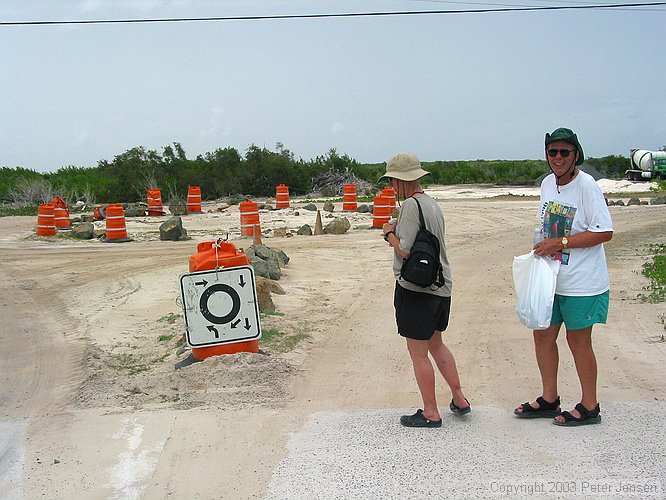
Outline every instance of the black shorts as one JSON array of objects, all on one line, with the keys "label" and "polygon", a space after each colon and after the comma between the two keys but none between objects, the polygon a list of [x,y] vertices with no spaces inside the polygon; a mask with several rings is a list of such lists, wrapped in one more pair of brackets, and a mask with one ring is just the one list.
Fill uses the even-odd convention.
[{"label": "black shorts", "polygon": [[394,294],[394,303],[398,333],[404,337],[417,340],[429,340],[436,331],[445,331],[448,325],[451,303],[451,297],[443,297],[427,293],[417,292],[405,289],[396,282],[396,286]]}]

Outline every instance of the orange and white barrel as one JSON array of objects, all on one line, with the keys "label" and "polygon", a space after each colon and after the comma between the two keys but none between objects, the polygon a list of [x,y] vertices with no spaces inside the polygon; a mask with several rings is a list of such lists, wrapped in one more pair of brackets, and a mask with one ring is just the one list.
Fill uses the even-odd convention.
[{"label": "orange and white barrel", "polygon": [[395,208],[396,206],[396,194],[395,189],[391,186],[387,186],[382,190],[381,195],[387,198],[389,204],[391,208]]},{"label": "orange and white barrel", "polygon": [[93,215],[95,220],[103,220],[106,216],[106,205],[103,205],[96,207],[93,213]]},{"label": "orange and white barrel", "polygon": [[59,197],[55,197],[48,203],[51,205],[55,208],[58,207],[63,208],[67,208],[67,204],[65,200],[63,198]]},{"label": "orange and white barrel", "polygon": [[357,210],[357,195],[356,184],[344,184],[343,191],[343,211],[352,211]]},{"label": "orange and white barrel", "polygon": [[153,188],[147,190],[147,214],[150,216],[159,216],[164,215],[161,196],[161,192],[159,188]]},{"label": "orange and white barrel", "polygon": [[279,184],[276,189],[276,208],[290,208],[289,190],[288,186],[283,184]]},{"label": "orange and white barrel", "polygon": [[66,201],[60,197],[54,197],[49,204],[54,207],[55,222],[55,226],[57,230],[71,230],[71,225],[69,215],[70,215],[68,210]]},{"label": "orange and white barrel", "polygon": [[[240,251],[231,242],[220,242],[208,241],[197,244],[197,253],[189,257],[189,272],[196,272],[219,268],[229,268],[252,265],[250,259],[244,252]],[[211,356],[244,352],[259,353],[259,339],[243,341],[205,347],[192,347],[191,353],[193,358],[197,360],[203,360]]]},{"label": "orange and white barrel", "polygon": [[240,212],[240,222],[241,236],[247,236],[249,237],[254,236],[256,225],[256,230],[260,232],[260,222],[258,204],[250,200],[246,200],[239,204]]},{"label": "orange and white barrel", "polygon": [[199,186],[188,186],[187,205],[187,211],[189,214],[196,213],[202,213],[201,200],[201,190]]},{"label": "orange and white barrel", "polygon": [[49,204],[40,204],[38,208],[38,213],[36,234],[40,236],[54,236],[56,233],[54,207]]},{"label": "orange and white barrel", "polygon": [[382,228],[384,223],[388,223],[391,217],[392,208],[388,199],[384,195],[380,195],[374,197],[373,219],[373,223],[372,227],[377,228]]},{"label": "orange and white barrel", "polygon": [[72,229],[68,210],[66,208],[58,207],[54,207],[55,224],[56,230],[70,230]]},{"label": "orange and white barrel", "polygon": [[106,209],[106,242],[113,242],[128,241],[123,205],[119,204],[109,204]]}]

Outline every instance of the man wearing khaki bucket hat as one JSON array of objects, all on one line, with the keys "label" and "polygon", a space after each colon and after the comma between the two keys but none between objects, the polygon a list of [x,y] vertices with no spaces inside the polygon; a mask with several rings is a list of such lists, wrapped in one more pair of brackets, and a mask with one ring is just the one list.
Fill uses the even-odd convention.
[{"label": "man wearing khaki bucket hat", "polygon": [[[389,178],[398,198],[404,198],[397,222],[393,221],[383,225],[383,237],[394,250],[393,271],[396,282],[394,294],[395,315],[399,334],[406,338],[407,347],[413,366],[415,376],[423,402],[423,409],[419,409],[415,414],[401,416],[400,423],[407,427],[441,427],[442,421],[436,400],[434,371],[429,355],[433,358],[438,369],[449,386],[452,393],[452,400],[448,408],[457,415],[464,415],[470,412],[471,408],[461,389],[458,371],[453,355],[442,341],[442,333],[448,325],[451,302],[452,278],[445,245],[445,224],[443,214],[437,202],[425,193],[418,179],[430,173],[422,169],[418,158],[414,153],[400,152],[387,161],[386,172],[381,178]],[[401,275],[402,262],[408,258],[420,226],[419,206],[422,212],[426,228],[439,239],[443,281],[442,286],[421,287],[405,280]]]}]

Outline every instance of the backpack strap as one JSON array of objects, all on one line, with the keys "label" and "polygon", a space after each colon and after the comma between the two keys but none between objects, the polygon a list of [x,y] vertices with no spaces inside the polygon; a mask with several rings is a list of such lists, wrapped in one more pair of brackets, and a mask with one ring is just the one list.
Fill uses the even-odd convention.
[{"label": "backpack strap", "polygon": [[425,223],[423,213],[419,203],[416,197],[412,197],[415,201],[417,204],[417,206],[419,214],[419,218],[420,226],[423,228],[427,229],[427,227]]},{"label": "backpack strap", "polygon": [[[438,280],[433,284],[437,289],[445,285],[445,280],[443,274],[443,270],[440,261],[440,265],[438,271]],[[416,197],[412,197],[416,201],[419,214],[419,221],[421,227],[427,230],[427,226],[426,226],[422,210],[418,201]],[[442,243],[438,241],[441,249]],[[435,238],[437,238],[434,234]]]}]

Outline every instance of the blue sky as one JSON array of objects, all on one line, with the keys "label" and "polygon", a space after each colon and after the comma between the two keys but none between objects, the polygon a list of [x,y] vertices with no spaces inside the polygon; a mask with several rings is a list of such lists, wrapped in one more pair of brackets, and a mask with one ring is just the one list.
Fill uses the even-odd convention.
[{"label": "blue sky", "polygon": [[[63,166],[91,167],[138,145],[159,151],[172,142],[181,143],[189,158],[231,145],[243,153],[252,144],[274,149],[277,141],[306,161],[333,148],[361,162],[383,162],[398,151],[413,151],[425,161],[445,160],[542,158],[544,133],[565,125],[577,131],[587,156],[628,155],[631,148],[656,149],[666,144],[666,67],[664,63],[666,6],[645,10],[578,10],[500,13],[171,23],[23,26],[0,26],[0,165],[52,172]],[[199,17],[499,8],[509,6],[590,5],[604,2],[569,1],[461,2],[409,0],[382,1],[213,0],[5,0],[0,3],[0,22],[17,21]]]}]

